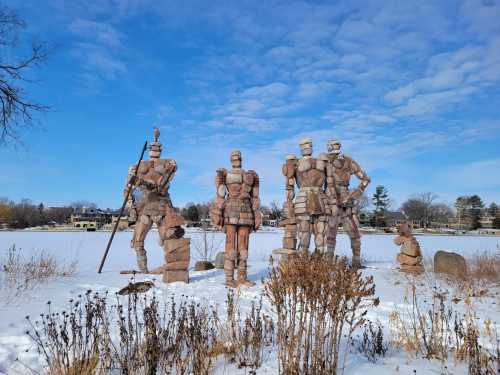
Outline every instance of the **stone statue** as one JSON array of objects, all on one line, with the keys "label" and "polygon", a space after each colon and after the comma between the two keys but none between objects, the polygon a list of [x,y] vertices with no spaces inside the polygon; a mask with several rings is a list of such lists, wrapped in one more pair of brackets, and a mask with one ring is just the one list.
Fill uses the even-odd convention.
[{"label": "stone statue", "polygon": [[[361,237],[358,228],[358,222],[354,210],[354,203],[362,194],[370,182],[370,179],[357,163],[350,157],[341,153],[341,145],[339,141],[335,140],[331,140],[327,143],[329,168],[328,184],[335,187],[327,190],[329,206],[331,212],[328,223],[327,248],[329,252],[334,253],[336,244],[336,238],[339,224],[341,224],[350,238],[353,256],[352,263],[354,267],[360,267]],[[354,190],[349,190],[350,177],[354,174],[360,181],[359,185]]]},{"label": "stone statue", "polygon": [[400,252],[396,258],[400,265],[402,271],[413,273],[421,273],[424,269],[422,256],[419,243],[413,235],[410,225],[407,223],[402,223],[398,229],[398,236],[394,239],[394,243],[400,247]]},{"label": "stone statue", "polygon": [[[230,287],[236,287],[240,285],[251,286],[256,284],[247,278],[247,263],[250,232],[260,227],[262,219],[260,210],[259,189],[259,178],[256,172],[251,170],[247,171],[242,169],[242,159],[240,151],[233,151],[230,158],[232,167],[229,171],[225,169],[217,169],[215,181],[216,189],[216,198],[215,205],[211,211],[211,219],[213,224],[224,229],[226,236],[224,268],[226,285]],[[234,269],[237,264],[237,283],[234,279]]]},{"label": "stone statue", "polygon": [[[326,226],[328,217],[328,205],[326,191],[328,159],[326,154],[322,154],[317,158],[312,158],[312,140],[307,138],[300,141],[301,157],[298,161],[294,155],[287,155],[283,170],[286,182],[286,201],[284,207],[286,220],[280,225],[285,226],[285,235],[283,241],[283,249],[294,249],[296,245],[296,232],[298,229],[298,249],[308,251],[310,243],[311,233],[315,238],[315,246],[318,251],[325,251]],[[299,191],[295,195],[295,184]]]},{"label": "stone statue", "polygon": [[[183,218],[176,213],[172,205],[168,190],[177,168],[175,160],[171,159],[161,159],[162,145],[158,140],[160,135],[159,128],[154,128],[154,141],[149,146],[149,160],[144,160],[139,163],[136,177],[134,176],[138,165],[130,166],[124,193],[126,195],[129,189],[134,189],[128,201],[129,215],[131,219],[136,221],[131,246],[136,251],[138,271],[148,273],[147,256],[144,241],[154,223],[158,227],[159,241],[165,252],[166,265],[162,267],[163,281],[168,282],[181,281],[188,282],[188,271],[190,256],[189,239],[184,238],[184,229],[180,226],[184,224]],[[136,188],[140,191],[140,196],[137,202],[133,193]]]}]

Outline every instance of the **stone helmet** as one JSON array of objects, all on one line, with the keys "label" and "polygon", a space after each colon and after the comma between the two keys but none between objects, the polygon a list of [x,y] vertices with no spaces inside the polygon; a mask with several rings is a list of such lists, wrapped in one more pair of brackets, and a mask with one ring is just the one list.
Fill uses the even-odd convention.
[{"label": "stone helmet", "polygon": [[305,138],[301,140],[300,139],[299,145],[301,150],[301,154],[304,156],[312,155],[312,139],[310,138]]},{"label": "stone helmet", "polygon": [[231,153],[230,159],[232,167],[235,168],[240,168],[242,163],[242,156],[240,151],[238,150],[233,150]]},{"label": "stone helmet", "polygon": [[162,145],[158,140],[160,135],[160,131],[156,126],[154,129],[154,141],[148,145],[150,159],[159,159],[161,156],[162,149]]},{"label": "stone helmet", "polygon": [[341,142],[336,139],[332,139],[327,142],[327,149],[329,154],[340,154],[341,150]]}]

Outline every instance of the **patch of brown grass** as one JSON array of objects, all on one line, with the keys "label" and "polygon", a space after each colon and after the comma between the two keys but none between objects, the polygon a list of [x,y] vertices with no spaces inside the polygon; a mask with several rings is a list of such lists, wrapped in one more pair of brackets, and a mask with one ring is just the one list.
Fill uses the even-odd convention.
[{"label": "patch of brown grass", "polygon": [[[351,268],[346,258],[341,258],[318,252],[300,252],[271,270],[269,277],[264,284],[265,293],[271,302],[277,314],[277,336],[279,371],[283,375],[314,374],[336,374],[339,369],[339,355],[342,347],[350,347],[353,332],[364,323],[367,309],[375,303],[372,297],[375,289],[372,277],[363,278],[361,271]],[[344,363],[348,353],[344,353]]]},{"label": "patch of brown grass", "polygon": [[500,283],[500,253],[494,253],[485,251],[481,253],[475,254],[472,258],[468,260],[468,270],[467,279],[480,281],[488,283]]},{"label": "patch of brown grass", "polygon": [[23,254],[21,249],[16,248],[13,244],[8,250],[6,256],[0,258],[0,262],[2,271],[0,274],[0,284],[6,293],[5,299],[8,301],[23,294],[23,293],[33,289],[39,285],[56,278],[69,277],[75,274],[77,265],[77,260],[67,264],[61,263],[56,257],[43,251],[37,252],[28,257]]}]

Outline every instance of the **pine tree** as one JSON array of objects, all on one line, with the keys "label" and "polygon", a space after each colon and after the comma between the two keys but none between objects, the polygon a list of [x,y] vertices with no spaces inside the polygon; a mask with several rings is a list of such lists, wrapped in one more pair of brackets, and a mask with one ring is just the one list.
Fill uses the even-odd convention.
[{"label": "pine tree", "polygon": [[470,204],[469,214],[471,218],[471,227],[473,230],[477,229],[481,227],[480,221],[482,209],[484,208],[484,205],[481,199],[478,195],[474,195],[470,197],[469,205]]},{"label": "pine tree", "polygon": [[488,214],[494,218],[497,216],[498,211],[498,207],[496,203],[494,202],[492,202],[489,207],[488,210]]},{"label": "pine tree", "polygon": [[372,198],[372,201],[375,207],[374,216],[374,226],[385,226],[385,213],[390,204],[390,200],[388,196],[388,192],[386,188],[382,185],[378,185],[374,194]]}]

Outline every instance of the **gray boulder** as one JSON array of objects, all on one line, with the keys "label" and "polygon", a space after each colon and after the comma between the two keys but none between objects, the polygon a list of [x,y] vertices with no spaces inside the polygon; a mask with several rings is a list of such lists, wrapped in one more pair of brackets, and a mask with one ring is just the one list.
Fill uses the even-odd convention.
[{"label": "gray boulder", "polygon": [[215,261],[215,268],[218,269],[224,269],[224,266],[225,252],[221,252],[217,253]]},{"label": "gray boulder", "polygon": [[211,262],[207,261],[197,261],[195,264],[195,271],[204,271],[209,270],[214,268],[214,266]]},{"label": "gray boulder", "polygon": [[434,259],[434,273],[443,273],[459,278],[464,278],[467,273],[467,266],[465,258],[457,253],[444,251],[440,250],[435,254]]}]

